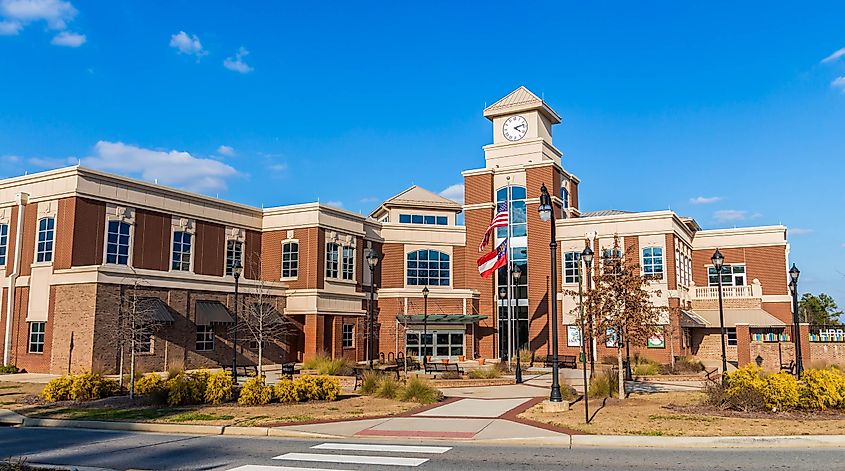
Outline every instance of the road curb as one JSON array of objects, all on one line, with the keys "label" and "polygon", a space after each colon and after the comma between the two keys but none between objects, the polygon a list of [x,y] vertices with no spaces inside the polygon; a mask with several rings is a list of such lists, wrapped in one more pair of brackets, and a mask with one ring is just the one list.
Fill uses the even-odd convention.
[{"label": "road curb", "polygon": [[0,425],[20,425],[24,422],[25,417],[10,410],[4,409],[0,409]]},{"label": "road curb", "polygon": [[634,447],[657,448],[789,448],[822,447],[838,447],[845,446],[845,435],[781,436],[762,437],[758,436],[736,437],[676,437],[654,436],[620,436],[598,435],[572,435],[571,440],[571,448],[594,447]]},{"label": "road curb", "polygon": [[114,431],[132,431],[208,435],[222,435],[224,426],[175,424],[140,423],[130,422],[118,422],[62,419],[50,419],[25,417],[21,426],[26,427],[51,427],[107,430]]},{"label": "road curb", "polygon": [[334,435],[300,431],[288,430],[273,428],[268,429],[268,436],[272,437],[287,438],[299,438],[332,439],[344,439],[355,438],[353,437],[347,437],[339,435]]},{"label": "road curb", "polygon": [[223,435],[242,436],[268,436],[270,428],[266,427],[256,427],[234,426],[225,426],[223,429]]}]

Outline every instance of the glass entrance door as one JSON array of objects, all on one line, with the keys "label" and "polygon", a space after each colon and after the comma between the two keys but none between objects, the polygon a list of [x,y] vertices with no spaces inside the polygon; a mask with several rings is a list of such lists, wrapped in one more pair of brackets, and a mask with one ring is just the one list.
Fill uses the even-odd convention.
[{"label": "glass entrance door", "polygon": [[464,331],[454,330],[429,330],[425,336],[422,331],[408,331],[406,334],[406,355],[412,355],[420,358],[426,355],[432,356],[434,358],[456,358],[464,355]]}]

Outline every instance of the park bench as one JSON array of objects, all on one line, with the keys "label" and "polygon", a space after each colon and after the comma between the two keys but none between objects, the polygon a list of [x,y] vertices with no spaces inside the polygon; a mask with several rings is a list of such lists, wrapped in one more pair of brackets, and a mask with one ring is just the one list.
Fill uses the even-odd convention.
[{"label": "park bench", "polygon": [[363,381],[364,375],[368,372],[374,372],[378,374],[382,374],[395,373],[396,380],[400,380],[399,366],[395,365],[386,365],[388,366],[376,367],[371,369],[367,366],[359,366],[353,367],[353,371],[355,379],[353,390],[356,390]]},{"label": "park bench", "polygon": [[[258,370],[256,365],[236,365],[236,369],[238,377],[253,377],[258,375]],[[228,365],[223,367],[225,371],[232,373],[232,366]]]},{"label": "park bench", "polygon": [[[569,368],[573,369],[577,368],[577,357],[573,355],[562,355],[558,357],[558,367]],[[551,355],[544,360],[544,366],[549,367],[553,366],[553,360]]]},{"label": "park bench", "polygon": [[457,363],[443,363],[431,362],[425,364],[425,373],[432,373],[453,371],[460,374],[463,374],[463,371]]},{"label": "park bench", "polygon": [[795,361],[793,360],[788,363],[781,363],[780,367],[780,371],[789,373],[790,374],[795,374]]}]

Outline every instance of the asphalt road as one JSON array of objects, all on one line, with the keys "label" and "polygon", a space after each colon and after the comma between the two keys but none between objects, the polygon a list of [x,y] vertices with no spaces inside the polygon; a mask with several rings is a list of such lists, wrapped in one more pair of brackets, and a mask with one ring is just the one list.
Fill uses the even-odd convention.
[{"label": "asphalt road", "polygon": [[[238,471],[371,470],[483,470],[496,469],[519,470],[709,470],[837,470],[845,460],[845,449],[730,449],[716,450],[684,449],[678,450],[540,447],[531,445],[495,445],[463,442],[391,440],[339,441],[219,436],[193,436],[46,428],[0,428],[0,457],[26,457],[30,463],[81,466],[123,470],[229,470],[244,466]],[[420,445],[442,448],[408,449],[403,447]],[[352,444],[353,450],[344,450],[344,444]],[[288,459],[272,459],[281,455]]]}]

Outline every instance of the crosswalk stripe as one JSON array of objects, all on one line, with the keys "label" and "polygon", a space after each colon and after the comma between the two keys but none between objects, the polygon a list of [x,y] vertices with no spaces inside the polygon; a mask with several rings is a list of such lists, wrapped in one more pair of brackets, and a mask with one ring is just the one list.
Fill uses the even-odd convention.
[{"label": "crosswalk stripe", "polygon": [[323,443],[323,444],[312,446],[311,449],[339,450],[346,451],[362,451],[385,452],[410,453],[423,453],[442,454],[452,449],[451,447],[433,446],[415,446],[393,445],[367,444],[341,443]]},{"label": "crosswalk stripe", "polygon": [[314,462],[353,464],[383,465],[394,466],[403,466],[416,467],[428,461],[428,459],[420,458],[405,458],[399,457],[377,456],[345,455],[316,454],[308,453],[288,453],[272,458],[279,460],[303,461]]},{"label": "crosswalk stripe", "polygon": [[305,468],[299,467],[277,466],[253,465],[246,465],[228,470],[231,471],[349,471],[347,470],[330,469],[320,468]]}]

